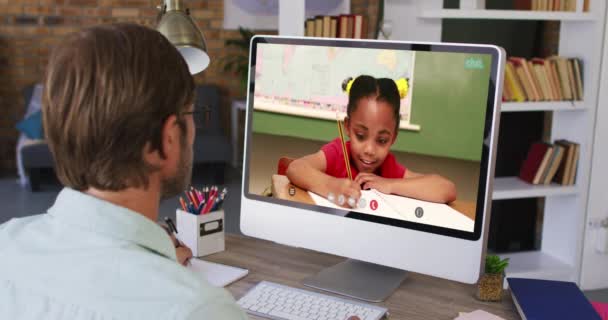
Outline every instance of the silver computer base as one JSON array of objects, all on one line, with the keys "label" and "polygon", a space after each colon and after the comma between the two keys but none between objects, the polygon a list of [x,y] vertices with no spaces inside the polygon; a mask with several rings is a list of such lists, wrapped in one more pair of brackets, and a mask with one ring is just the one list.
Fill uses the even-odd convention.
[{"label": "silver computer base", "polygon": [[349,259],[331,267],[324,269],[316,275],[303,280],[303,285],[354,298],[372,302],[381,302],[390,296],[400,285],[407,275],[406,271],[401,270],[356,260]]}]

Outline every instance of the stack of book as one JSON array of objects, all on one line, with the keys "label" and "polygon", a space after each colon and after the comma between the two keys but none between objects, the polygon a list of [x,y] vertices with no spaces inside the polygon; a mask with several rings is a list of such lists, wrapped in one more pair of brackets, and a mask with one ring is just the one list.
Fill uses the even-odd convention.
[{"label": "stack of book", "polygon": [[357,14],[348,14],[350,15],[328,16],[318,16],[306,20],[305,25],[305,36],[316,37],[339,38],[346,38],[363,39],[367,38],[367,23],[364,16]]},{"label": "stack of book", "polygon": [[505,69],[505,75],[502,98],[504,102],[544,101],[583,100],[582,64],[580,59],[574,58],[567,58],[555,56],[544,59],[536,58],[529,60],[519,57],[509,57]]},{"label": "stack of book", "polygon": [[547,185],[553,182],[563,185],[574,185],[576,177],[577,167],[580,151],[580,144],[565,140],[558,140],[553,144],[542,142],[535,143],[531,146],[526,159],[521,168],[519,178],[527,182],[533,184],[542,184]]},{"label": "stack of book", "polygon": [[[577,0],[514,0],[514,8],[518,10],[546,11],[569,11],[573,12],[577,10],[576,9]],[[583,11],[589,11],[589,4],[590,0],[584,0],[583,5]]]}]

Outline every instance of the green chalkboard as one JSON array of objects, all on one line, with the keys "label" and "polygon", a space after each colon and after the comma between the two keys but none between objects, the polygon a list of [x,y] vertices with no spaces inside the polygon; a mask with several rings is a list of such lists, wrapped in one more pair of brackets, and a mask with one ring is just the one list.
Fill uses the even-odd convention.
[{"label": "green chalkboard", "polygon": [[[391,150],[474,161],[480,161],[481,155],[489,77],[491,68],[491,56],[487,55],[460,53],[416,52],[412,98],[412,123],[421,125],[421,131],[400,130],[397,140]],[[321,141],[329,141],[337,136],[336,122],[331,121],[258,111],[254,111],[252,122],[253,132],[288,136]]]}]

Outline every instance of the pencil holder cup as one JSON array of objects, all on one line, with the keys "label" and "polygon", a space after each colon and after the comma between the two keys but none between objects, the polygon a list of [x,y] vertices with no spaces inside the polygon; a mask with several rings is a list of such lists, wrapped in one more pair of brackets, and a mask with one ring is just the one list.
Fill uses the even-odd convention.
[{"label": "pencil holder cup", "polygon": [[206,214],[195,215],[177,208],[176,213],[176,220],[179,240],[190,248],[194,257],[200,257],[223,251],[225,250],[224,219],[224,210],[210,212]]}]

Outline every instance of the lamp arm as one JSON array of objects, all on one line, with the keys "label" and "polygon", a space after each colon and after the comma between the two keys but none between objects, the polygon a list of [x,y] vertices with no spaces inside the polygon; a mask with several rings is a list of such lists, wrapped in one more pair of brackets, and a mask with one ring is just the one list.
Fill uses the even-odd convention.
[{"label": "lamp arm", "polygon": [[166,9],[166,11],[172,11],[174,10],[179,11],[183,9],[183,6],[180,0],[164,0],[164,4]]}]

